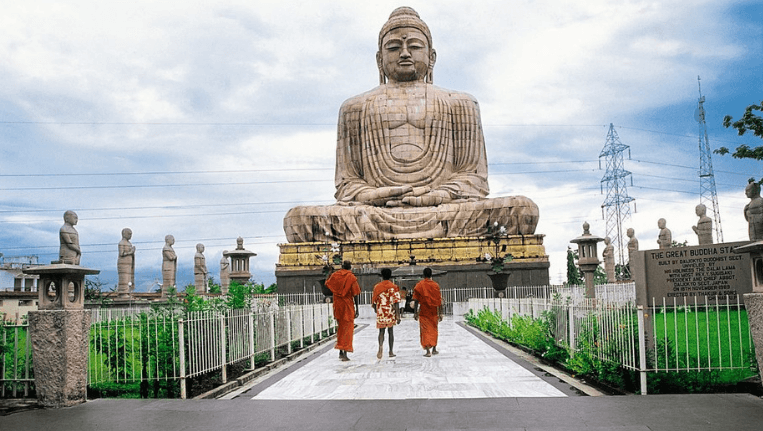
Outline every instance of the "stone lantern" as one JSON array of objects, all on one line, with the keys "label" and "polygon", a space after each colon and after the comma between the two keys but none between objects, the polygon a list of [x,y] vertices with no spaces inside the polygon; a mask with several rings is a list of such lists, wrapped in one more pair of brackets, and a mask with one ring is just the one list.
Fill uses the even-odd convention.
[{"label": "stone lantern", "polygon": [[594,272],[601,262],[598,260],[597,243],[605,239],[594,235],[589,232],[590,225],[586,222],[583,225],[584,234],[570,241],[578,245],[578,263],[580,268],[584,275],[586,290],[586,297],[591,298],[595,298],[594,278]]},{"label": "stone lantern", "polygon": [[237,237],[237,246],[235,250],[223,254],[230,258],[230,279],[238,282],[241,284],[247,283],[251,277],[249,262],[250,257],[256,256],[257,254],[243,248],[243,237]]},{"label": "stone lantern", "polygon": [[35,376],[35,385],[39,402],[44,406],[57,408],[70,406],[86,401],[87,382],[88,345],[90,326],[90,312],[84,309],[84,276],[98,274],[99,270],[85,268],[76,264],[56,262],[49,265],[27,268],[23,270],[25,274],[39,275],[38,291],[39,310],[29,312],[29,332],[31,337]]}]

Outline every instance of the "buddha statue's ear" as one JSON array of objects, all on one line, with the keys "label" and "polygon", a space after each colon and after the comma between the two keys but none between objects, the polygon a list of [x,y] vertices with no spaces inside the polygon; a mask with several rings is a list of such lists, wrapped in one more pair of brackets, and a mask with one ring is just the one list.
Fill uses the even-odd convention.
[{"label": "buddha statue's ear", "polygon": [[377,65],[379,72],[380,85],[384,85],[386,82],[386,77],[384,73],[383,66],[382,54],[380,50],[376,54],[376,59]]},{"label": "buddha statue's ear", "polygon": [[430,56],[430,58],[426,80],[427,83],[432,84],[433,82],[433,68],[435,64],[436,60],[436,51],[435,49],[431,49]]}]

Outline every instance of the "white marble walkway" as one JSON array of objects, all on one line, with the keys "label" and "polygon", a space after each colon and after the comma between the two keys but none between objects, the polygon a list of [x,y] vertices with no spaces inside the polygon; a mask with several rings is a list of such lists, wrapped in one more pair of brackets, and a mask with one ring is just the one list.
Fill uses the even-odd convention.
[{"label": "white marble walkway", "polygon": [[445,319],[439,326],[439,354],[426,359],[419,344],[418,322],[406,317],[395,329],[395,358],[387,358],[388,345],[385,338],[384,355],[380,361],[376,357],[378,346],[378,332],[372,320],[355,320],[369,325],[355,334],[354,344],[355,352],[349,354],[351,361],[342,363],[338,358],[338,351],[331,349],[256,395],[253,399],[264,400],[400,399],[530,397],[565,397],[563,393],[503,355],[460,326],[451,318]]}]

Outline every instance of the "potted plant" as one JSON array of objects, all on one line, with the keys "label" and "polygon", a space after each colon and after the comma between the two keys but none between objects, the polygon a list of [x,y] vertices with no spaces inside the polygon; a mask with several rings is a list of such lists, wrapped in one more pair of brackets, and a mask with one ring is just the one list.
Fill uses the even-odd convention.
[{"label": "potted plant", "polygon": [[488,227],[488,232],[491,241],[494,245],[494,253],[486,253],[477,259],[478,262],[490,263],[491,269],[487,274],[491,280],[493,287],[496,291],[502,291],[506,289],[508,285],[508,280],[511,273],[506,269],[505,264],[513,259],[511,253],[504,253],[502,257],[500,250],[500,242],[502,238],[507,236],[507,232],[504,226],[499,226],[496,221],[492,226]]}]

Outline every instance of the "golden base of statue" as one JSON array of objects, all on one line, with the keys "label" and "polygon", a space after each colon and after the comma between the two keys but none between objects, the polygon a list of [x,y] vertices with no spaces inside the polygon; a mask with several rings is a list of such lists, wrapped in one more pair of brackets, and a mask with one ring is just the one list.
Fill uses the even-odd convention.
[{"label": "golden base of statue", "polygon": [[[395,268],[410,265],[412,255],[417,265],[445,271],[444,275],[438,281],[442,288],[493,286],[487,274],[491,269],[491,265],[484,262],[486,254],[494,255],[496,248],[501,256],[511,253],[512,259],[504,265],[512,273],[510,285],[549,285],[549,262],[543,243],[543,235],[511,235],[500,238],[497,245],[491,237],[467,238],[427,238],[372,241],[342,242],[339,248],[340,260],[350,260],[362,290],[371,290],[378,281],[381,268]],[[323,272],[324,258],[331,259],[327,252],[329,245],[324,242],[297,243],[279,244],[280,254],[276,270],[277,284],[281,293],[321,292],[320,283],[325,277]]]}]

